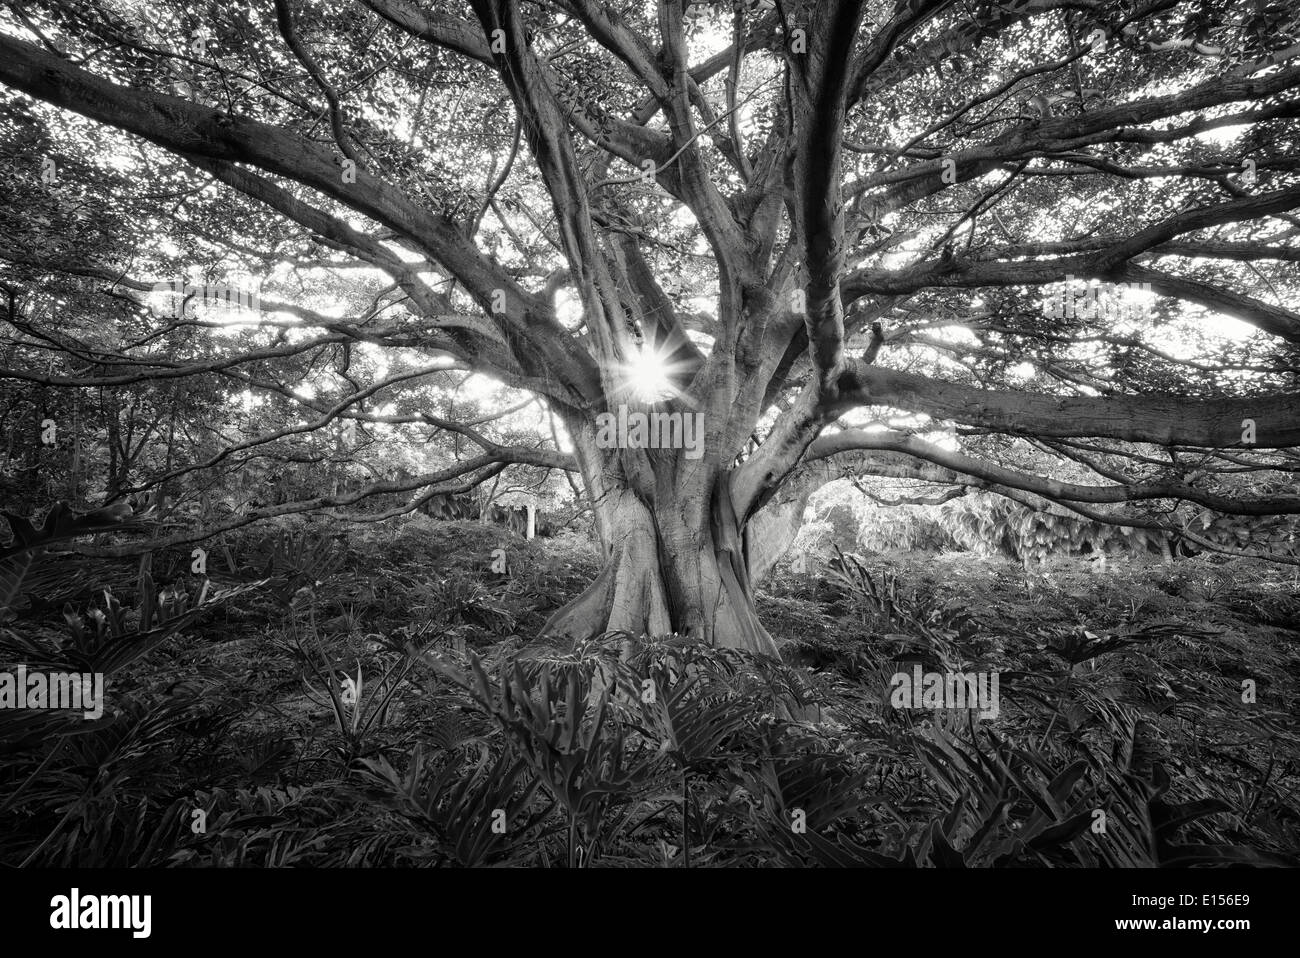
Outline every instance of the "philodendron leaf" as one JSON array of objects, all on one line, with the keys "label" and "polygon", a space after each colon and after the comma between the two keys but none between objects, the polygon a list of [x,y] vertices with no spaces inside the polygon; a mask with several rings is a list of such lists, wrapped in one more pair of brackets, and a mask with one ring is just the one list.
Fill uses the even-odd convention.
[{"label": "philodendron leaf", "polygon": [[77,515],[66,502],[59,502],[50,509],[40,527],[36,527],[28,519],[6,512],[1,513],[9,524],[13,539],[9,545],[0,549],[0,560],[38,549],[50,543],[121,527],[133,516],[131,507],[124,501],[84,514]]}]

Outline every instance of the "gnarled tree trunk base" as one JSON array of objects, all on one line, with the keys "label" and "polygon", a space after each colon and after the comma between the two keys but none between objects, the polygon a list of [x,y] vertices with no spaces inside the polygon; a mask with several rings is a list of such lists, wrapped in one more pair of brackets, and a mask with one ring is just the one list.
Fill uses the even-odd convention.
[{"label": "gnarled tree trunk base", "polygon": [[578,642],[613,632],[655,636],[678,634],[712,646],[742,649],[777,657],[777,644],[756,615],[743,555],[738,554],[740,538],[714,515],[705,531],[687,536],[675,529],[671,545],[648,511],[639,504],[620,508],[610,538],[605,566],[589,588],[553,614],[541,634]]}]

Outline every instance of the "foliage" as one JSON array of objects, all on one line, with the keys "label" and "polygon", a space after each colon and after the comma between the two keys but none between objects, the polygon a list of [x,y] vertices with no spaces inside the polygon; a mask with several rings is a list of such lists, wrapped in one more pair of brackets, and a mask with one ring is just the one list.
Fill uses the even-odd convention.
[{"label": "foliage", "polygon": [[[870,502],[854,487],[846,483],[821,490],[814,506],[814,518],[802,527],[794,550],[830,556],[836,549],[872,552],[931,552],[962,551],[1006,557],[1037,566],[1063,555],[1127,557],[1153,555],[1196,554],[1202,549],[1161,528],[1147,528],[1099,522],[1055,506],[1035,509],[993,493],[974,490],[937,505],[901,504],[882,506]],[[1205,509],[1184,511],[1185,526],[1200,537],[1231,549],[1256,549],[1276,555],[1295,555],[1295,535],[1300,525],[1294,516],[1244,518],[1220,515]]]},{"label": "foliage", "polygon": [[[1270,567],[1238,562],[1226,578],[1203,558],[1097,575],[1063,568],[1042,575],[999,560],[956,555],[902,561],[839,554],[821,582],[782,578],[759,604],[786,638],[784,662],[666,637],[614,634],[575,647],[523,646],[441,606],[432,585],[456,571],[493,603],[517,602],[482,566],[441,568],[415,543],[367,532],[336,547],[361,560],[332,565],[325,584],[291,608],[258,601],[268,585],[230,593],[217,581],[191,618],[195,594],[177,580],[162,590],[191,597],[173,608],[183,625],[114,668],[105,723],[68,719],[38,735],[7,735],[0,784],[0,857],[6,864],[156,866],[539,866],[1124,867],[1295,863],[1300,814],[1294,800],[1300,728],[1284,704],[1295,694],[1294,603],[1290,581]],[[154,586],[128,608],[117,599],[80,613],[80,641],[70,621],[26,612],[5,631],[0,666],[35,658],[72,669],[133,636],[132,626],[173,623]],[[996,719],[890,709],[888,677],[914,663],[938,670],[999,670],[1003,713]],[[591,561],[551,543],[517,570],[540,605],[581,588],[581,576],[548,579],[546,568]],[[344,600],[354,605],[357,629],[319,628]],[[233,556],[261,556],[268,540],[251,534],[230,541]],[[1258,681],[1258,705],[1240,703],[1241,678]],[[386,587],[366,590],[376,571]]]}]

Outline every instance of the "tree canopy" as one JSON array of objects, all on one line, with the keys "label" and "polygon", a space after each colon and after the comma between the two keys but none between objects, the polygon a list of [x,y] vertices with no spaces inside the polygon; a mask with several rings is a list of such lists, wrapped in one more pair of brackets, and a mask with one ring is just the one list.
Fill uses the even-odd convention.
[{"label": "tree canopy", "polygon": [[[269,462],[331,467],[314,489],[175,529],[162,542],[185,542],[277,514],[390,498],[392,513],[517,472],[519,486],[571,481],[591,508],[608,557],[604,573],[547,628],[574,637],[614,630],[685,633],[718,644],[773,650],[753,609],[752,586],[789,542],[812,490],[844,474],[983,491],[1118,526],[1176,530],[1202,547],[1257,554],[1197,532],[1191,517],[1284,517],[1298,514],[1300,219],[1300,22],[1287,3],[1165,0],[611,2],[555,0],[161,3],[106,1],[7,3],[0,28],[0,122],[5,140],[0,269],[8,309],[0,357],[9,456],[29,470],[52,468],[42,422],[102,440],[103,501],[160,489],[191,498]],[[703,417],[702,452],[603,441],[598,423],[619,409]],[[79,444],[58,465],[75,498],[86,475]],[[208,309],[211,290],[241,290],[246,309]]]}]

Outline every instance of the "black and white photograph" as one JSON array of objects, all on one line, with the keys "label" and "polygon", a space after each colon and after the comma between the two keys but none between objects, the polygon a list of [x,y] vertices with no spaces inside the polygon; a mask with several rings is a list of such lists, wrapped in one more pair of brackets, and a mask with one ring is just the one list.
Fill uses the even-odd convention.
[{"label": "black and white photograph", "polygon": [[[417,914],[442,885],[479,898],[536,885],[536,869],[579,870],[542,910],[511,897],[488,923],[589,910],[624,883],[657,914],[666,889],[690,906],[722,892],[710,869],[735,873],[727,921],[761,925],[745,873],[803,873],[764,894],[783,909],[813,871],[860,869],[858,905],[922,923],[949,896],[1015,886],[1015,922],[1042,920],[1048,902],[1087,901],[1053,936],[1242,948],[1300,854],[1300,1],[1253,0],[1,0],[0,5],[0,859],[6,927],[88,944],[181,939],[186,884],[225,901],[233,924],[306,889],[390,890]],[[323,948],[355,907],[314,890]],[[465,869],[496,870],[486,885],[445,881]]]}]

